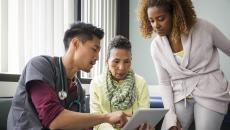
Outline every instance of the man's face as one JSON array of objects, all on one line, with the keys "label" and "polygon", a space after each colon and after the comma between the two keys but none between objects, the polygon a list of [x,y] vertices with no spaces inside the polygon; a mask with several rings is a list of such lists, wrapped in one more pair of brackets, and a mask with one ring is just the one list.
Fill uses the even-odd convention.
[{"label": "man's face", "polygon": [[96,62],[98,60],[98,56],[100,49],[100,39],[95,36],[94,35],[92,40],[88,40],[85,42],[84,43],[80,42],[79,47],[77,51],[78,51],[78,53],[77,58],[80,60],[77,60],[81,63],[75,63],[80,65],[79,68],[79,69],[84,71],[86,72],[90,72],[90,70]]}]

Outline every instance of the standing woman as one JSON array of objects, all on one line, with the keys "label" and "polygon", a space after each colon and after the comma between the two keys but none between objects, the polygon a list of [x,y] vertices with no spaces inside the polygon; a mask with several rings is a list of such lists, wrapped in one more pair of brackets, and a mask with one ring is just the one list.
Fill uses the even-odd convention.
[{"label": "standing woman", "polygon": [[214,25],[204,20],[197,18],[192,4],[191,0],[140,0],[138,13],[140,24],[140,31],[145,38],[150,37],[154,32],[158,35],[153,39],[151,46],[151,53],[157,73],[159,84],[162,89],[162,95],[164,107],[169,109],[169,112],[165,116],[162,128],[164,130],[178,130],[181,126],[183,130],[187,130],[194,119],[196,130],[220,130],[221,124],[228,109],[228,105],[230,100],[229,92],[230,86],[226,80],[222,71],[220,70],[218,48],[230,57],[230,40],[225,37]]},{"label": "standing woman", "polygon": [[[91,81],[90,88],[90,112],[97,114],[103,114],[121,110],[122,111],[131,114],[135,112],[139,108],[150,108],[149,99],[149,95],[148,88],[146,82],[143,77],[136,74],[131,68],[132,59],[131,48],[131,44],[129,40],[121,35],[114,37],[110,43],[108,48],[108,52],[106,61],[107,69],[105,69],[104,73]],[[94,130],[115,130],[116,128],[108,123],[104,123],[94,127]],[[141,125],[139,130],[145,130],[147,129],[142,127],[148,127],[148,129],[152,129],[146,125]]]}]

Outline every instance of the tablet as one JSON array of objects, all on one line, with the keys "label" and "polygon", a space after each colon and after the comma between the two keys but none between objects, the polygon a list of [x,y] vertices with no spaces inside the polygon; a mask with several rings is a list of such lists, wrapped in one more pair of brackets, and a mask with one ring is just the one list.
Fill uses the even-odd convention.
[{"label": "tablet", "polygon": [[130,119],[121,130],[133,130],[135,129],[140,125],[144,123],[152,124],[151,125],[152,127],[156,127],[155,126],[164,116],[167,112],[169,110],[162,108],[139,108],[133,115]]}]

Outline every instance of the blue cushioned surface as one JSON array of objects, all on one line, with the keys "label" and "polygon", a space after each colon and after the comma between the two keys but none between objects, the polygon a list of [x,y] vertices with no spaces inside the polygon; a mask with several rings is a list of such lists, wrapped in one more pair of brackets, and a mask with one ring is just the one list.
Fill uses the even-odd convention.
[{"label": "blue cushioned surface", "polygon": [[150,99],[150,108],[163,108],[164,106],[163,105],[162,98],[160,97],[155,96],[151,96]]}]

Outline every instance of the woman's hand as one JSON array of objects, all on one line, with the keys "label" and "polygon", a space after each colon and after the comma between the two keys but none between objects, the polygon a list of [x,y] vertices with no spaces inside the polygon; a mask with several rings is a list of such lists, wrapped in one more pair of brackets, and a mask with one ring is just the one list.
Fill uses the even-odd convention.
[{"label": "woman's hand", "polygon": [[177,126],[174,126],[169,129],[170,130],[182,130],[182,127],[180,122],[179,121],[178,119],[177,121]]},{"label": "woman's hand", "polygon": [[175,126],[174,126],[169,129],[170,130],[180,130]]}]

